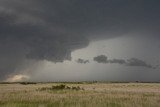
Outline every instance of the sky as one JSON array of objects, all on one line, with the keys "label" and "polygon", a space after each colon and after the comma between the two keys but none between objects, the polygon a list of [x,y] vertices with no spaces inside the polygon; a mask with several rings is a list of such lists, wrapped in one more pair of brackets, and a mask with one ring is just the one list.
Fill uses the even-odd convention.
[{"label": "sky", "polygon": [[159,76],[160,72],[159,64],[160,64],[160,21],[160,0],[46,0],[0,0],[0,81],[6,81],[10,82],[23,81],[49,82],[60,81],[133,81],[156,82],[160,82]]}]

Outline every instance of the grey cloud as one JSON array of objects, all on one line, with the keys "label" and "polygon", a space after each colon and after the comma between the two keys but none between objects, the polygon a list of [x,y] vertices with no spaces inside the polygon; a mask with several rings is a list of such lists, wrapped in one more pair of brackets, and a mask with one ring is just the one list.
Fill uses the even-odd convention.
[{"label": "grey cloud", "polygon": [[84,64],[89,63],[89,60],[87,60],[79,58],[79,59],[75,61],[78,63]]},{"label": "grey cloud", "polygon": [[105,63],[118,64],[126,64],[126,61],[122,59],[108,59],[108,57],[104,55],[101,55],[94,57],[93,60],[99,63]]},{"label": "grey cloud", "polygon": [[[159,16],[160,10],[159,6],[160,2],[158,1],[142,0],[131,1],[125,0],[118,1],[112,0],[89,0],[85,1],[81,0],[34,0],[0,0],[0,52],[1,50],[0,58],[5,59],[5,63],[2,61],[0,61],[0,70],[1,74],[8,74],[14,72],[18,66],[26,60],[46,60],[56,62],[62,62],[65,60],[71,60],[71,52],[76,49],[82,48],[88,46],[90,40],[95,39],[106,38],[110,38],[117,37],[136,29],[144,30],[150,32],[154,32],[154,35],[159,34],[159,23],[160,25]],[[121,63],[124,61],[112,60],[111,62],[117,62]],[[102,59],[102,63],[106,63],[105,60]],[[4,77],[3,75],[0,78]]]},{"label": "grey cloud", "polygon": [[121,59],[111,59],[113,60],[108,60],[108,63],[114,63],[121,64],[125,64],[127,62],[125,60]]},{"label": "grey cloud", "polygon": [[129,66],[137,66],[151,68],[155,68],[151,65],[146,63],[146,62],[136,58],[130,58],[132,59],[128,59],[126,65]]},{"label": "grey cloud", "polygon": [[101,55],[94,57],[93,60],[99,63],[108,63],[108,59],[107,56],[103,55]]},{"label": "grey cloud", "polygon": [[[89,42],[87,38],[83,36],[80,36],[73,32],[73,33],[66,32],[64,28],[64,26],[58,25],[54,25],[54,23],[47,20],[43,16],[43,12],[41,17],[40,13],[42,9],[43,8],[39,9],[32,1],[26,2],[29,4],[23,4],[20,0],[8,1],[2,1],[4,0],[0,1],[0,30],[1,28],[0,35],[0,52],[1,50],[0,59],[1,59],[0,64],[0,70],[1,74],[0,79],[3,79],[8,75],[14,72],[16,72],[18,67],[23,65],[22,64],[26,59],[29,60],[33,59],[38,61],[42,60],[46,60],[56,62],[63,62],[63,60],[71,60],[71,51],[72,51],[78,48],[82,48],[87,46]],[[30,9],[29,7],[33,7],[36,9],[34,10]],[[1,60],[4,59],[5,61]],[[51,16],[46,16],[49,17]]]},{"label": "grey cloud", "polygon": [[151,65],[146,63],[145,61],[135,58],[127,59],[127,61],[126,61],[123,59],[108,59],[108,57],[104,55],[101,55],[94,57],[93,60],[99,63],[104,63],[108,64],[106,63],[115,64],[119,64],[128,66],[143,67],[156,69],[158,66],[155,66],[155,67]]}]

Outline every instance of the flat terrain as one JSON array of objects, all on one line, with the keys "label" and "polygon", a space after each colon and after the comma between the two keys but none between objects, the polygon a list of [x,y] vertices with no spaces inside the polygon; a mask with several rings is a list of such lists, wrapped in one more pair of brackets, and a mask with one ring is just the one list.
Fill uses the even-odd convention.
[{"label": "flat terrain", "polygon": [[[17,83],[13,84],[0,84],[0,107],[160,107],[160,83],[46,83],[28,84],[24,84]],[[61,87],[61,84],[63,84],[63,87]]]}]

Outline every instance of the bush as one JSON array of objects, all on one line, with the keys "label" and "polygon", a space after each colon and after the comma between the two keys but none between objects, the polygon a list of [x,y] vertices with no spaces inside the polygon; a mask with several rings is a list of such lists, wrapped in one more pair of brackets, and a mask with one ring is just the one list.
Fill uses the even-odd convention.
[{"label": "bush", "polygon": [[21,82],[19,84],[25,85],[34,84],[38,84],[34,82]]},{"label": "bush", "polygon": [[84,90],[85,89],[78,87],[80,86],[75,87],[71,87],[61,84],[62,85],[58,85],[50,87],[44,87],[37,89],[41,91],[50,90],[76,90],[76,91],[80,90]]},{"label": "bush", "polygon": [[52,89],[55,90],[53,89],[60,90],[58,89],[62,90],[66,88],[66,85],[65,85],[61,84],[63,85],[52,86],[51,90]]}]

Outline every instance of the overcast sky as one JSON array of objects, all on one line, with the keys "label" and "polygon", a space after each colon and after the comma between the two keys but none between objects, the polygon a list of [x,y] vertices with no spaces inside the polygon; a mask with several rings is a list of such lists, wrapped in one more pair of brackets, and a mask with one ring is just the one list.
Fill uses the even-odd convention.
[{"label": "overcast sky", "polygon": [[0,81],[94,81],[146,81],[151,82],[156,81],[160,82],[159,76],[160,72],[159,64],[160,64],[160,21],[160,0],[0,0]]}]

